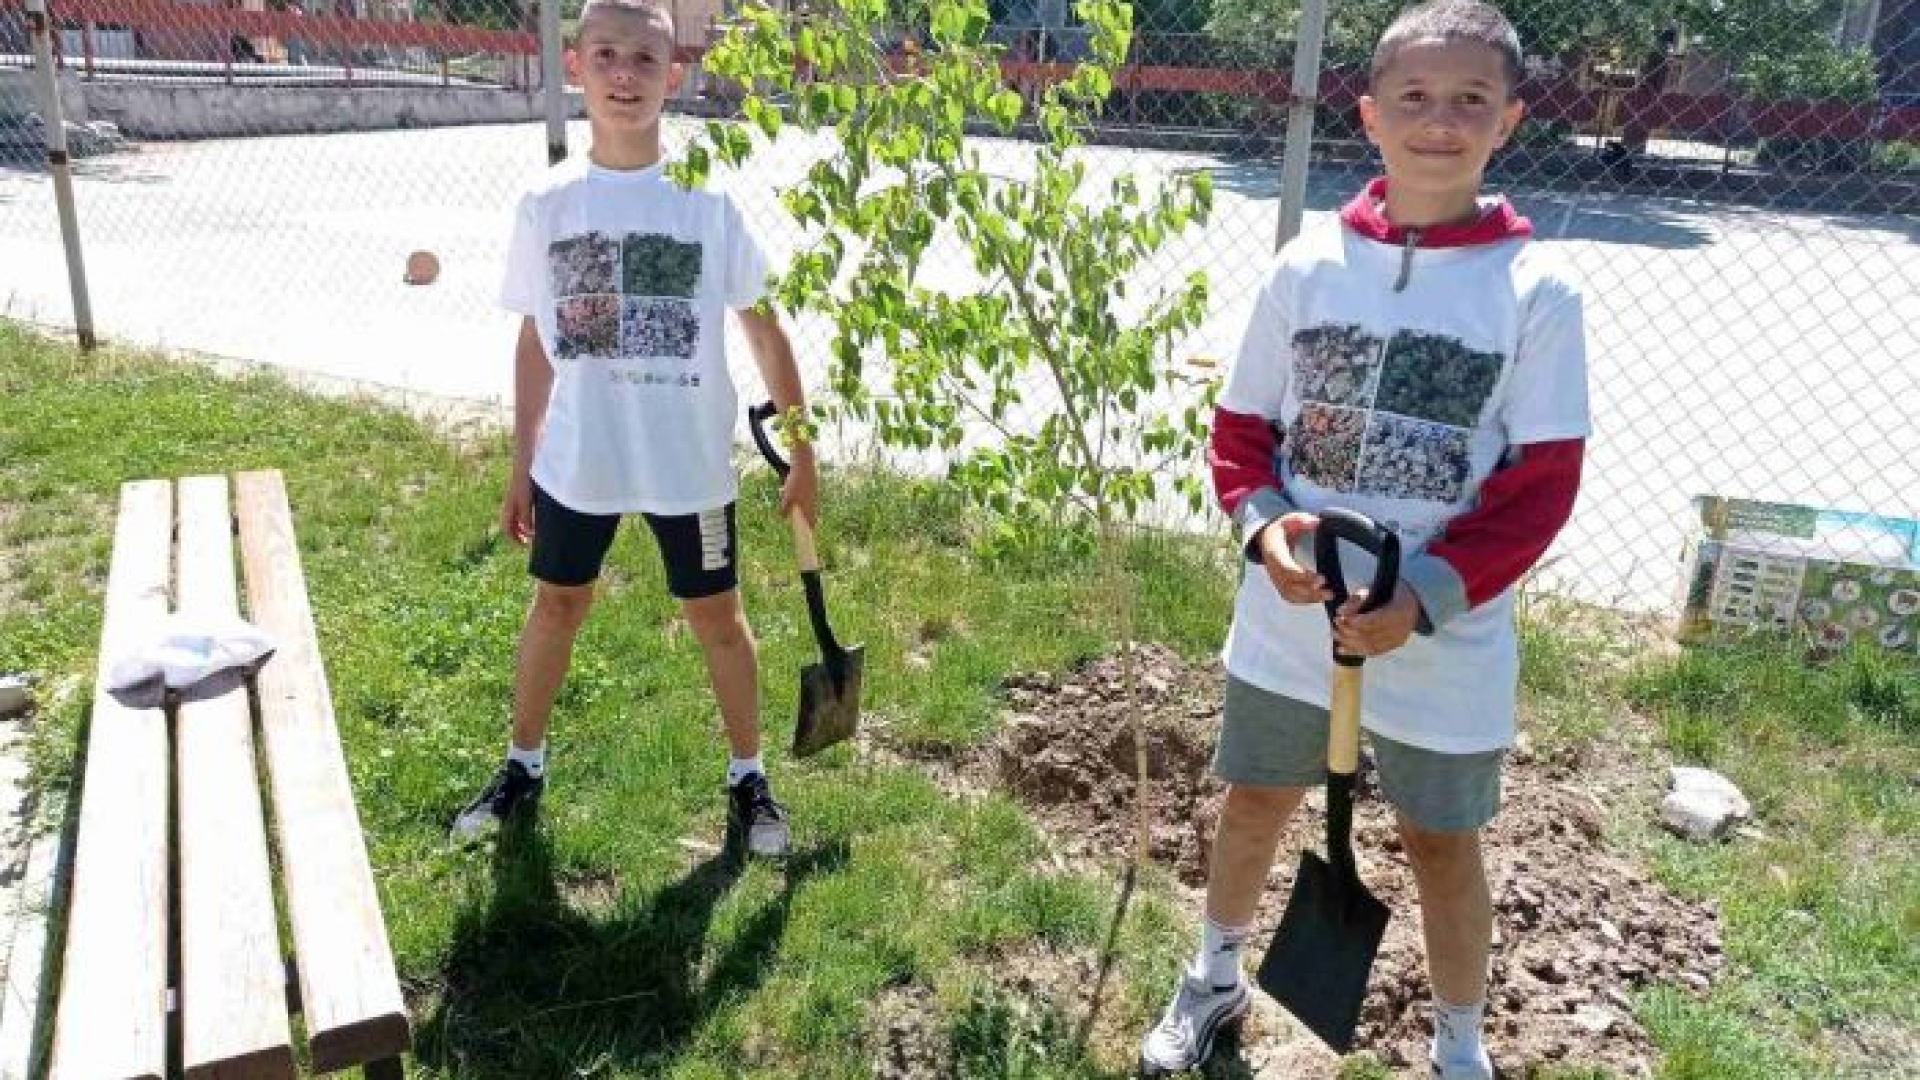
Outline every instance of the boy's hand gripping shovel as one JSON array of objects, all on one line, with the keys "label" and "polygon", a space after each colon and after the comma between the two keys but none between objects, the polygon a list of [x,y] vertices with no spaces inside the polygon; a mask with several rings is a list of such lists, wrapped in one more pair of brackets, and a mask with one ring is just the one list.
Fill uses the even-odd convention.
[{"label": "boy's hand gripping shovel", "polygon": [[[1326,860],[1310,851],[1303,852],[1285,913],[1257,973],[1257,983],[1333,1049],[1343,1053],[1351,1047],[1372,965],[1389,919],[1389,910],[1367,890],[1357,875],[1351,844],[1352,801],[1357,771],[1362,657],[1345,654],[1335,645],[1330,711],[1331,726],[1328,756]],[[1397,536],[1355,512],[1332,508],[1320,514],[1315,537],[1316,564],[1334,597],[1325,603],[1330,620],[1348,598],[1337,545],[1342,538],[1376,555],[1377,569],[1362,611],[1375,610],[1391,600],[1398,577],[1399,545]]]},{"label": "boy's hand gripping shovel", "polygon": [[[806,757],[852,737],[858,726],[864,659],[864,646],[841,647],[828,622],[813,530],[797,507],[789,516],[812,629],[822,655],[821,662],[802,668],[797,720],[791,753],[798,758]],[[765,422],[777,414],[776,406],[769,401],[748,409],[751,434],[761,453],[784,481],[790,470],[790,463],[780,455],[765,431]]]}]

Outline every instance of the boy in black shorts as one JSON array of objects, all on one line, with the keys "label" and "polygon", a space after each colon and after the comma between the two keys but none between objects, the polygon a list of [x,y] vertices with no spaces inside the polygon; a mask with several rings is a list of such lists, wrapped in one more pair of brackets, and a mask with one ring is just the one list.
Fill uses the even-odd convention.
[{"label": "boy in black shorts", "polygon": [[[569,74],[583,89],[593,140],[589,155],[549,169],[520,200],[501,303],[523,317],[516,352],[515,460],[500,519],[504,532],[532,548],[529,567],[537,585],[519,648],[508,760],[452,824],[455,839],[475,838],[538,797],[544,785],[546,729],[603,561],[623,515],[641,514],[657,540],[672,590],[703,650],[730,746],[728,845],[734,851],[779,857],[791,846],[787,812],[773,797],[761,759],[756,647],[737,590],[734,506],[738,488],[730,457],[738,403],[724,351],[724,313],[734,310],[775,403],[783,410],[805,404],[789,340],[774,315],[754,309],[765,293],[766,261],[728,194],[684,189],[662,174],[661,106],[680,78],[671,16],[659,0],[588,0],[567,58]],[[815,517],[817,480],[811,447],[797,441],[788,446],[793,467],[781,495],[781,509]]]}]

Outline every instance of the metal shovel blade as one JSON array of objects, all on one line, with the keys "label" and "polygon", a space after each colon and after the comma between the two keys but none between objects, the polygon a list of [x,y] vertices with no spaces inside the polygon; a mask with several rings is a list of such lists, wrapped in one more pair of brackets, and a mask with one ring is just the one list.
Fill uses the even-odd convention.
[{"label": "metal shovel blade", "polygon": [[855,645],[823,662],[808,665],[802,669],[798,714],[791,753],[797,758],[807,757],[851,738],[858,727],[864,664],[864,646]]},{"label": "metal shovel blade", "polygon": [[1351,1048],[1374,959],[1390,917],[1388,908],[1373,896],[1349,868],[1344,873],[1315,853],[1305,851],[1295,877],[1291,895],[1277,932],[1257,972],[1257,983],[1331,1048],[1344,1054]]}]

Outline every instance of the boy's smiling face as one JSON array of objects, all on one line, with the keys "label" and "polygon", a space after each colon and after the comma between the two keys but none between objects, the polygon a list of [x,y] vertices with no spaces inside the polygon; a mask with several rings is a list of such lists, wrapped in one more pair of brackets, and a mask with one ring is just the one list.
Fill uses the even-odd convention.
[{"label": "boy's smiling face", "polygon": [[1455,206],[1464,198],[1458,212],[1470,213],[1488,158],[1509,139],[1523,114],[1501,52],[1481,41],[1430,38],[1412,41],[1399,48],[1359,104],[1368,137],[1382,153],[1391,190]]},{"label": "boy's smiling face", "polygon": [[674,61],[675,37],[670,18],[656,7],[603,2],[588,5],[577,31],[577,41],[566,57],[568,73],[583,89],[586,107],[596,126],[607,126],[621,133],[638,133],[658,122],[666,96],[678,82],[679,68]]}]

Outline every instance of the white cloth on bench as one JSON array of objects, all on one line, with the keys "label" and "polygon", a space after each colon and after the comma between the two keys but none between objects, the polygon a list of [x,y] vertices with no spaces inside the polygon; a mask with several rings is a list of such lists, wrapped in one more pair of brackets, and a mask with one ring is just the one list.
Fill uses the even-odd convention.
[{"label": "white cloth on bench", "polygon": [[164,685],[168,689],[185,690],[220,672],[239,668],[252,674],[278,647],[272,636],[235,615],[208,616],[173,613],[161,621],[151,632],[110,661],[106,689],[117,694]]}]

